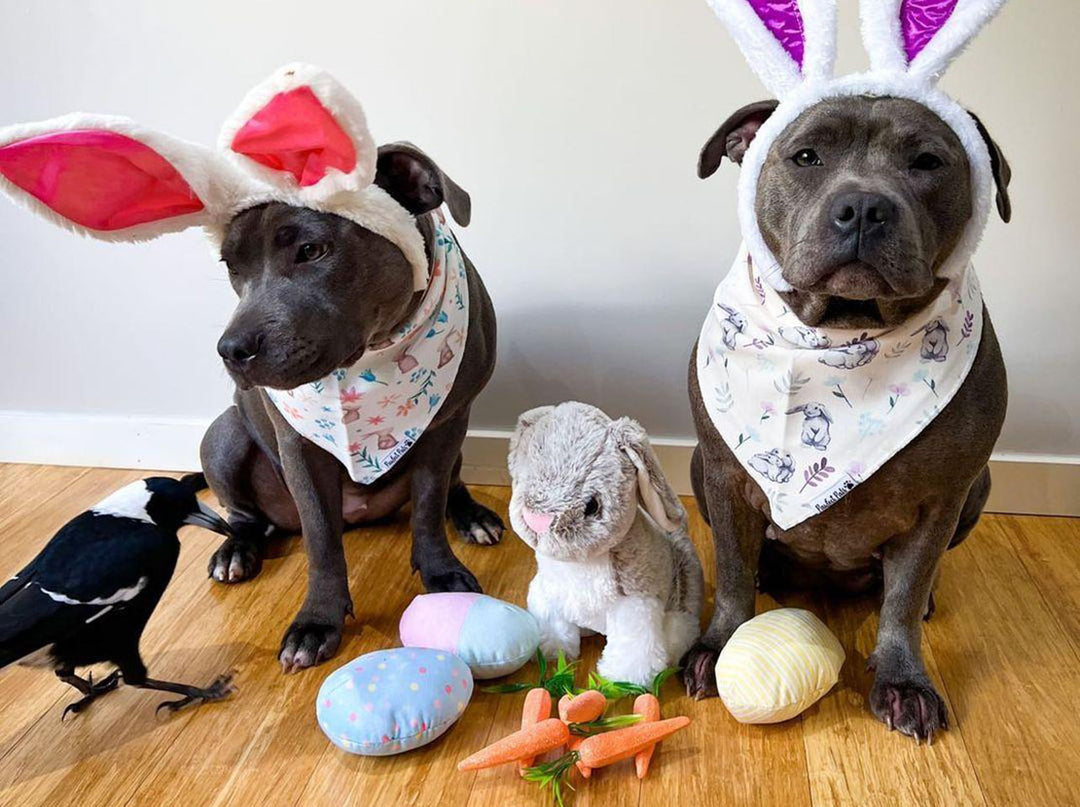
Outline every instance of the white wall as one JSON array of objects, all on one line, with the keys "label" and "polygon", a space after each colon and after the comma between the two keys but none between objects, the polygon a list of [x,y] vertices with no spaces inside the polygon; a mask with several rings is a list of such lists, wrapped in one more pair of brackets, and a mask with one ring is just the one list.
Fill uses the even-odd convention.
[{"label": "white wall", "polygon": [[[410,139],[430,152],[474,197],[474,225],[458,234],[492,293],[499,314],[500,354],[498,373],[474,410],[474,427],[510,427],[519,410],[572,396],[639,417],[656,436],[691,437],[685,390],[685,362],[714,288],[737,246],[733,166],[705,183],[695,177],[697,151],[719,122],[738,106],[765,95],[702,0],[418,0],[146,2],[4,0],[1,33],[0,125],[80,110],[123,113],[184,138],[212,142],[220,122],[249,87],[283,62],[299,59],[323,64],[359,94],[378,140]],[[0,410],[83,413],[153,419],[210,419],[228,402],[231,389],[213,348],[232,307],[232,292],[197,232],[138,246],[117,246],[76,239],[3,202],[0,213]],[[1011,379],[1010,414],[999,448],[1008,452],[1080,456],[1080,340],[1076,315],[1080,289],[1075,193],[1080,186],[1078,71],[1074,32],[1080,28],[1080,5],[1072,0],[1013,1],[946,78],[945,86],[982,115],[1014,166],[1014,223],[992,222],[979,261],[987,299],[1006,353]],[[853,0],[842,0],[844,69],[861,66]]]}]

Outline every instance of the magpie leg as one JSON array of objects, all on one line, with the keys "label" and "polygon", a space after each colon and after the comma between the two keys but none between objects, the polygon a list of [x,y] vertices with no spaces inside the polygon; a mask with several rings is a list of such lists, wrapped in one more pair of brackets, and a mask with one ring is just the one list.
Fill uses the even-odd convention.
[{"label": "magpie leg", "polygon": [[118,686],[120,679],[120,672],[115,670],[99,682],[95,683],[91,672],[86,679],[80,678],[71,670],[59,670],[55,673],[59,679],[73,687],[83,694],[82,698],[66,706],[61,716],[62,722],[69,713],[77,714],[83,711],[95,700],[102,695],[113,690]]},{"label": "magpie leg", "polygon": [[217,677],[205,688],[196,687],[191,685],[147,678],[137,683],[128,682],[137,687],[173,693],[183,696],[177,700],[165,701],[159,704],[156,711],[160,711],[163,707],[173,713],[191,704],[223,699],[237,690],[233,684],[234,670]]}]

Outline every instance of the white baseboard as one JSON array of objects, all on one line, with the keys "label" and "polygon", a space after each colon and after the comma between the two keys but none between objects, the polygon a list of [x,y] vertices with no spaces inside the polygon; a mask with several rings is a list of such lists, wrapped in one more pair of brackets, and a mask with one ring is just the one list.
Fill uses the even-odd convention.
[{"label": "white baseboard", "polygon": [[190,471],[199,468],[199,447],[202,436],[212,420],[144,417],[121,417],[65,413],[0,411],[0,462],[119,468],[142,468],[166,471]]},{"label": "white baseboard", "polygon": [[[0,412],[0,462],[186,471],[199,468],[198,446],[210,420],[102,416],[62,413],[18,412]],[[999,453],[990,460],[994,483],[988,510],[995,512],[1072,516],[1080,516],[1080,457]],[[509,484],[505,462],[510,431],[471,429],[464,447],[463,478],[471,484]],[[696,441],[658,438],[652,443],[673,487],[681,494],[690,494],[689,461]]]},{"label": "white baseboard", "polygon": [[[1080,516],[1080,457],[1018,454],[1001,452],[993,455],[990,464],[993,481],[991,495],[987,507],[989,512],[1065,516]],[[510,484],[505,462],[510,432],[490,430],[471,430],[464,448],[463,476],[467,482],[478,484]],[[673,488],[681,495],[692,495],[689,470],[690,460],[696,440],[657,438],[651,442]]]}]

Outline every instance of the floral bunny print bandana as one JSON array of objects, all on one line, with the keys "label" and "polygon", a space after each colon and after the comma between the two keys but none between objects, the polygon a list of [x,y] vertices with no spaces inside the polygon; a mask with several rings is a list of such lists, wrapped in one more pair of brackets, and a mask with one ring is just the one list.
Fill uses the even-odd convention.
[{"label": "floral bunny print bandana", "polygon": [[983,316],[981,292],[972,266],[951,280],[932,305],[898,327],[872,331],[818,328],[805,326],[761,276],[743,248],[726,278],[720,283],[699,337],[696,372],[709,416],[730,449],[768,497],[772,521],[785,530],[828,508],[856,487],[917,436],[937,416],[961,386],[973,364],[981,336]]},{"label": "floral bunny print bandana", "polygon": [[304,386],[288,391],[266,389],[266,394],[295,430],[333,455],[344,465],[351,479],[360,484],[372,484],[408,452],[434,418],[453,385],[462,357],[468,326],[468,291],[465,265],[458,243],[440,215],[436,215],[431,280],[416,313],[389,339],[371,347],[357,363]]}]

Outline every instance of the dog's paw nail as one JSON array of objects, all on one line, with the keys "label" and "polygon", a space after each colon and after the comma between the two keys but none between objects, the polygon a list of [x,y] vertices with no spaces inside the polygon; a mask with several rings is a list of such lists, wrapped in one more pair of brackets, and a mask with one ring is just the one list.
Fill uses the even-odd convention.
[{"label": "dog's paw nail", "polygon": [[870,707],[873,714],[890,729],[911,737],[920,745],[924,739],[929,746],[935,733],[947,729],[948,723],[946,706],[928,681],[898,681],[892,682],[875,680],[870,695]]}]

